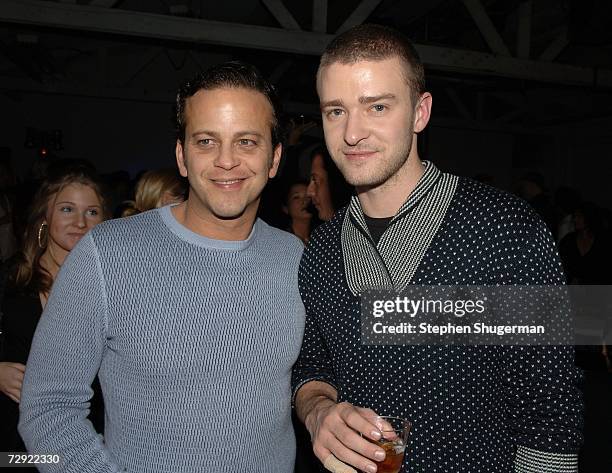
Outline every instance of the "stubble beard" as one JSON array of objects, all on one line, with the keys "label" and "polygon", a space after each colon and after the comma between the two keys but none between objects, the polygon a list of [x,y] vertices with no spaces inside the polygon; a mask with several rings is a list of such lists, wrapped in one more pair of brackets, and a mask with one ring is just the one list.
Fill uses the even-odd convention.
[{"label": "stubble beard", "polygon": [[[383,156],[370,158],[373,162],[368,162],[358,166],[353,165],[345,159],[336,159],[336,164],[347,182],[351,185],[357,188],[374,188],[391,182],[400,170],[407,163],[413,142],[413,135],[412,130],[410,130],[408,139],[404,142],[404,146],[396,149],[391,156],[385,157]],[[343,157],[342,150],[337,151],[339,157]]]}]

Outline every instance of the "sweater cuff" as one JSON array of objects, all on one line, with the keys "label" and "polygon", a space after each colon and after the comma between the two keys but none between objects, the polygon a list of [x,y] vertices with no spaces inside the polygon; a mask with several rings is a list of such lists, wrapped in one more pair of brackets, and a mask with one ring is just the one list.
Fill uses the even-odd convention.
[{"label": "sweater cuff", "polygon": [[514,473],[578,473],[578,454],[551,453],[537,450],[522,446],[518,446],[517,453],[515,459],[515,464]]},{"label": "sweater cuff", "polygon": [[300,388],[306,384],[312,381],[319,381],[331,385],[337,392],[338,390],[334,383],[327,378],[323,376],[314,376],[303,380],[294,387],[291,399],[291,404],[292,408],[295,408],[295,402],[296,396]]}]

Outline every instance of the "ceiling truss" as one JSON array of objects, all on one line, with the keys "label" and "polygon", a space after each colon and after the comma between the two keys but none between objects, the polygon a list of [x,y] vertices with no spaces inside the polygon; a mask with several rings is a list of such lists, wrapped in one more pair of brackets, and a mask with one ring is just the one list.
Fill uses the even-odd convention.
[{"label": "ceiling truss", "polygon": [[[0,21],[13,24],[34,25],[64,29],[98,32],[113,35],[122,35],[201,44],[213,44],[318,56],[334,35],[325,33],[327,0],[313,0],[314,31],[304,31],[280,0],[262,0],[283,28],[275,28],[130,11],[115,8],[117,1],[94,0],[88,5],[36,0],[1,0],[0,5]],[[612,87],[612,71],[551,62],[565,46],[566,36],[560,35],[537,60],[528,59],[531,1],[521,2],[519,9],[519,36],[517,43],[518,57],[513,57],[478,0],[462,0],[493,52],[489,53],[423,44],[415,45],[427,68],[469,74],[488,75],[553,83],[599,87]],[[381,0],[363,0],[337,30],[342,31],[365,20]]]}]

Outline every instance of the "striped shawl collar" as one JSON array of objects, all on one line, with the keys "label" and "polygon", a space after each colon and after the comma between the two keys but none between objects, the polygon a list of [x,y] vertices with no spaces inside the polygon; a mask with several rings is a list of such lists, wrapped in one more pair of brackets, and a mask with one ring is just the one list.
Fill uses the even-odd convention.
[{"label": "striped shawl collar", "polygon": [[458,184],[458,177],[443,173],[432,163],[424,160],[425,171],[415,188],[393,218],[376,246],[369,232],[358,197],[353,195],[342,223],[341,240],[345,271],[345,275],[349,288],[354,295],[359,295],[364,289],[373,288],[401,291],[409,284],[434,237],[441,225]]}]

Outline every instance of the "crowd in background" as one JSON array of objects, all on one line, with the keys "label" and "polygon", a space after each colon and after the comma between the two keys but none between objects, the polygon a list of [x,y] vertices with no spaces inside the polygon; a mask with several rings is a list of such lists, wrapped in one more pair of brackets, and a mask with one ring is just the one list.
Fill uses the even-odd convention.
[{"label": "crowd in background", "polygon": [[[87,230],[105,219],[126,217],[155,208],[184,201],[188,192],[187,181],[173,169],[145,170],[133,179],[124,171],[98,176],[92,164],[82,160],[55,160],[49,157],[36,162],[27,180],[21,181],[15,177],[9,157],[0,160],[0,258],[2,262],[0,297],[2,304],[2,355],[0,366],[0,388],[3,413],[8,412],[1,435],[11,442],[1,446],[2,451],[23,451],[16,428],[20,387],[34,330],[48,297],[54,278],[66,256]],[[610,210],[582,200],[577,190],[565,186],[549,193],[543,176],[533,172],[524,175],[511,190],[527,201],[545,222],[557,243],[568,284],[612,284],[612,215]],[[278,177],[270,182],[264,193],[260,207],[260,217],[271,225],[293,233],[306,244],[312,231],[350,201],[351,190],[332,161],[322,142],[305,139],[295,132],[286,147]],[[578,361],[582,368],[594,373],[607,373],[612,371],[605,345],[601,350],[583,352]],[[100,430],[103,418],[95,401],[91,419]],[[589,393],[587,384],[585,395],[586,403],[598,404],[597,394]],[[491,176],[479,175],[475,179],[494,185]],[[587,441],[589,419],[587,411]]]}]

